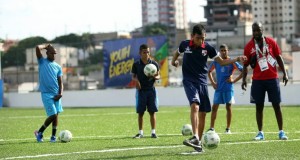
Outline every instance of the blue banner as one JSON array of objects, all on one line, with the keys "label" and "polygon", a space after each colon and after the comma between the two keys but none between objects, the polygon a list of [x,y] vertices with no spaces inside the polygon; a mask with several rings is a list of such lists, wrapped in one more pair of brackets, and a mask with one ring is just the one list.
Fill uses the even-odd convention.
[{"label": "blue banner", "polygon": [[167,40],[166,36],[154,36],[150,37],[139,38],[129,39],[116,40],[108,41],[104,41],[103,45],[104,65],[104,83],[105,87],[125,87],[129,85],[131,81],[131,68],[134,62],[140,59],[139,52],[139,48],[141,44],[147,44],[153,57],[155,56],[154,54],[165,44]]}]

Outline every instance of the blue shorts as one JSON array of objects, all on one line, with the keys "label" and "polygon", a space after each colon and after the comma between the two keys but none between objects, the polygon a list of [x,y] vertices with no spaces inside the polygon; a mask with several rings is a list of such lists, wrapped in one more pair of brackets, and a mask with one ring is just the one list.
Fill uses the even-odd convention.
[{"label": "blue shorts", "polygon": [[59,101],[54,101],[54,99],[53,99],[56,94],[46,93],[41,93],[42,101],[44,105],[45,110],[48,117],[52,115],[57,114],[63,112],[62,104],[61,103],[61,99],[57,100]]},{"label": "blue shorts", "polygon": [[183,79],[183,84],[186,95],[191,106],[192,103],[198,103],[199,105],[199,112],[210,112],[211,110],[211,106],[209,98],[207,85],[205,85],[197,83],[184,80]]},{"label": "blue shorts", "polygon": [[136,90],[136,113],[144,113],[146,110],[146,108],[148,112],[158,112],[158,100],[157,93],[155,88],[148,90]]},{"label": "blue shorts", "polygon": [[234,104],[235,102],[234,95],[234,91],[223,92],[221,91],[215,91],[214,95],[214,99],[213,103],[216,104]]},{"label": "blue shorts", "polygon": [[276,103],[280,103],[281,101],[281,95],[280,90],[279,79],[271,79],[269,80],[254,80],[252,81],[251,92],[250,103],[254,103],[258,104],[260,103],[264,103],[265,99],[265,94],[267,91],[268,95],[269,102]]}]

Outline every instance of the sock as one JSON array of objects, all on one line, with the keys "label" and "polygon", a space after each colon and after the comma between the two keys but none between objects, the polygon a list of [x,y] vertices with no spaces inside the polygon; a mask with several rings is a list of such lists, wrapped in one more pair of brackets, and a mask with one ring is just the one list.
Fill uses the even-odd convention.
[{"label": "sock", "polygon": [[152,134],[155,134],[156,133],[155,129],[152,129]]},{"label": "sock", "polygon": [[263,131],[259,131],[259,133],[264,134],[264,132]]},{"label": "sock", "polygon": [[52,128],[52,136],[54,136],[55,137],[57,129],[56,125],[55,127],[54,125]]},{"label": "sock", "polygon": [[47,127],[44,125],[42,125],[40,129],[39,128],[38,132],[43,133],[44,131]]},{"label": "sock", "polygon": [[139,134],[143,135],[143,130],[139,130]]},{"label": "sock", "polygon": [[283,130],[279,130],[279,134],[281,132],[283,132]]},{"label": "sock", "polygon": [[199,140],[199,138],[198,134],[193,135]]}]

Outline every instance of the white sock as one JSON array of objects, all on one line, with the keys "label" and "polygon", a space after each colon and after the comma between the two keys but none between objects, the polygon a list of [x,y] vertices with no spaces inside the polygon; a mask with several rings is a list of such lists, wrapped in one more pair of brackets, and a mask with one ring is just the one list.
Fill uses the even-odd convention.
[{"label": "white sock", "polygon": [[151,133],[154,134],[156,133],[155,129],[152,129]]},{"label": "white sock", "polygon": [[139,130],[139,134],[143,135],[143,130]]},{"label": "white sock", "polygon": [[199,140],[199,138],[198,134],[193,135]]},{"label": "white sock", "polygon": [[281,132],[283,132],[283,130],[279,130],[279,134]]}]

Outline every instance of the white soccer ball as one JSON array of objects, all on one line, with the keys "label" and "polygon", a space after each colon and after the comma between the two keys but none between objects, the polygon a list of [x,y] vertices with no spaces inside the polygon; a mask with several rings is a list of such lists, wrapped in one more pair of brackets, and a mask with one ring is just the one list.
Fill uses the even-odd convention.
[{"label": "white soccer ball", "polygon": [[204,147],[206,147],[208,149],[213,149],[217,148],[220,142],[220,138],[218,134],[214,131],[210,131],[206,132],[202,137],[202,140],[201,140]]},{"label": "white soccer ball", "polygon": [[72,137],[72,133],[68,130],[62,130],[59,134],[59,140],[62,142],[66,143],[71,141]]},{"label": "white soccer ball", "polygon": [[154,76],[157,72],[157,67],[153,64],[147,64],[144,68],[144,74],[147,76]]},{"label": "white soccer ball", "polygon": [[184,126],[183,124],[182,131],[182,135],[185,136],[192,135],[193,134],[192,127],[190,124],[185,124]]}]

